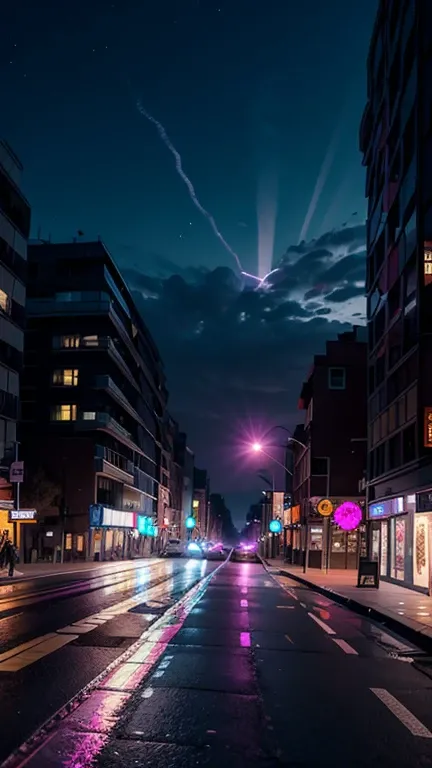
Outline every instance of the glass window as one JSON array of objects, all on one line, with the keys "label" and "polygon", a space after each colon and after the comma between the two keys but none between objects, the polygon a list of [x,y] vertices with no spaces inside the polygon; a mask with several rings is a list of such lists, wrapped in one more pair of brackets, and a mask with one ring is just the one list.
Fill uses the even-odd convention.
[{"label": "glass window", "polygon": [[52,407],[51,412],[51,421],[75,421],[77,417],[77,408],[76,404],[59,404]]},{"label": "glass window", "polygon": [[78,377],[79,373],[78,369],[62,369],[53,371],[53,384],[63,386],[78,386]]},{"label": "glass window", "polygon": [[61,336],[53,336],[53,348],[79,348],[80,344],[80,335],[65,335]]},{"label": "glass window", "polygon": [[332,553],[344,553],[346,550],[346,539],[345,532],[341,530],[332,530],[332,545],[331,549]]},{"label": "glass window", "polygon": [[72,550],[72,534],[68,533],[65,536],[65,550]]},{"label": "glass window", "polygon": [[0,289],[0,309],[4,312],[8,314],[10,314],[11,310],[11,303],[10,298],[6,292],[4,290]]},{"label": "glass window", "polygon": [[380,575],[387,576],[388,549],[388,525],[386,521],[381,524],[381,548],[380,571]]},{"label": "glass window", "polygon": [[346,375],[345,368],[338,368],[329,368],[328,383],[330,389],[345,389],[346,381]]},{"label": "glass window", "polygon": [[82,535],[77,535],[76,544],[77,553],[78,552],[83,552],[84,550],[84,536]]},{"label": "glass window", "polygon": [[405,518],[391,518],[392,551],[391,562],[391,576],[396,579],[400,580],[404,579],[405,540]]},{"label": "glass window", "polygon": [[82,337],[82,345],[88,347],[97,347],[99,343],[99,340],[97,335],[88,335]]},{"label": "glass window", "polygon": [[70,291],[68,292],[57,292],[55,295],[55,301],[62,302],[66,302],[81,301],[81,292],[77,291]]},{"label": "glass window", "polygon": [[82,419],[84,420],[88,420],[92,421],[96,420],[96,412],[92,411],[84,411],[82,414]]}]

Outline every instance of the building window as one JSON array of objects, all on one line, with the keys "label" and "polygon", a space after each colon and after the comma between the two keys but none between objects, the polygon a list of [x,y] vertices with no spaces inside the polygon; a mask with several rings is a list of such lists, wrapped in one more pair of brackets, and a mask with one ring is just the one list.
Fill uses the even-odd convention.
[{"label": "building window", "polygon": [[75,421],[77,417],[77,408],[76,404],[59,404],[52,407],[51,412],[51,421]]},{"label": "building window", "polygon": [[57,292],[55,295],[55,301],[62,302],[77,302],[81,300],[82,294],[80,291],[69,291],[67,292]]},{"label": "building window", "polygon": [[53,384],[61,386],[78,386],[78,369],[60,369],[53,372]]},{"label": "building window", "polygon": [[431,243],[426,243],[424,249],[424,284],[429,285],[432,281],[432,248],[430,247]]},{"label": "building window", "polygon": [[8,314],[10,314],[11,310],[11,303],[10,298],[6,292],[4,290],[0,289],[0,309],[4,312]]},{"label": "building window", "polygon": [[82,419],[84,420],[88,420],[92,421],[96,420],[96,412],[92,411],[84,411],[82,414]]},{"label": "building window", "polygon": [[346,373],[345,368],[329,368],[328,375],[328,383],[329,389],[337,390],[341,390],[345,389],[346,383]]},{"label": "building window", "polygon": [[72,534],[68,533],[65,536],[65,550],[72,550]]},{"label": "building window", "polygon": [[82,337],[82,345],[86,347],[97,347],[99,343],[99,340],[97,335],[88,335]]},{"label": "building window", "polygon": [[65,335],[61,336],[53,336],[53,348],[63,348],[67,349],[74,348],[74,349],[79,348],[80,344],[80,335]]}]

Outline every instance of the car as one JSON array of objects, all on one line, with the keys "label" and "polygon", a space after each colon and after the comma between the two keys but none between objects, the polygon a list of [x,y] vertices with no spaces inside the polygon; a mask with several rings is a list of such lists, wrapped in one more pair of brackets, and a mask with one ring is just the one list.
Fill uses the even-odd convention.
[{"label": "car", "polygon": [[168,540],[168,541],[163,551],[163,556],[168,557],[181,557],[184,553],[184,547],[180,539],[176,538],[172,538]]},{"label": "car", "polygon": [[202,558],[204,555],[203,550],[201,544],[194,541],[190,541],[187,545],[185,551],[185,556],[191,558]]},{"label": "car", "polygon": [[257,552],[257,547],[256,543],[242,543],[234,548],[231,558],[233,561],[240,562],[250,562],[257,563],[260,561]]},{"label": "car", "polygon": [[218,541],[218,543],[212,545],[206,548],[205,555],[204,555],[207,559],[212,560],[226,560],[226,552],[222,543]]}]

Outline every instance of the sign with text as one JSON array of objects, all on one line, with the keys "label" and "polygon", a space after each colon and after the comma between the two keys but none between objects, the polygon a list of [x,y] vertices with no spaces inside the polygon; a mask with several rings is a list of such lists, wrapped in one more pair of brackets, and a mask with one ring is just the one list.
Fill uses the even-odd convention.
[{"label": "sign with text", "polygon": [[360,558],[359,564],[357,588],[379,588],[379,579],[378,560],[373,561],[362,558]]},{"label": "sign with text", "polygon": [[11,483],[22,483],[24,480],[24,461],[14,461],[10,467],[9,479]]},{"label": "sign with text", "polygon": [[432,448],[432,407],[426,407],[424,410],[424,447]]},{"label": "sign with text", "polygon": [[9,522],[13,522],[17,521],[24,522],[34,521],[37,517],[37,513],[36,509],[21,509],[17,510],[9,510]]}]

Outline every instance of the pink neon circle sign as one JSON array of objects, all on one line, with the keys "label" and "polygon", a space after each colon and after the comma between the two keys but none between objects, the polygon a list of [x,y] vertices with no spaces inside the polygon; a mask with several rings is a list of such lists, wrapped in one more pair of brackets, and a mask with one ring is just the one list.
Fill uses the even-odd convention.
[{"label": "pink neon circle sign", "polygon": [[362,511],[359,505],[351,501],[345,501],[335,510],[334,517],[334,522],[344,530],[348,531],[353,530],[358,527],[362,519]]}]

